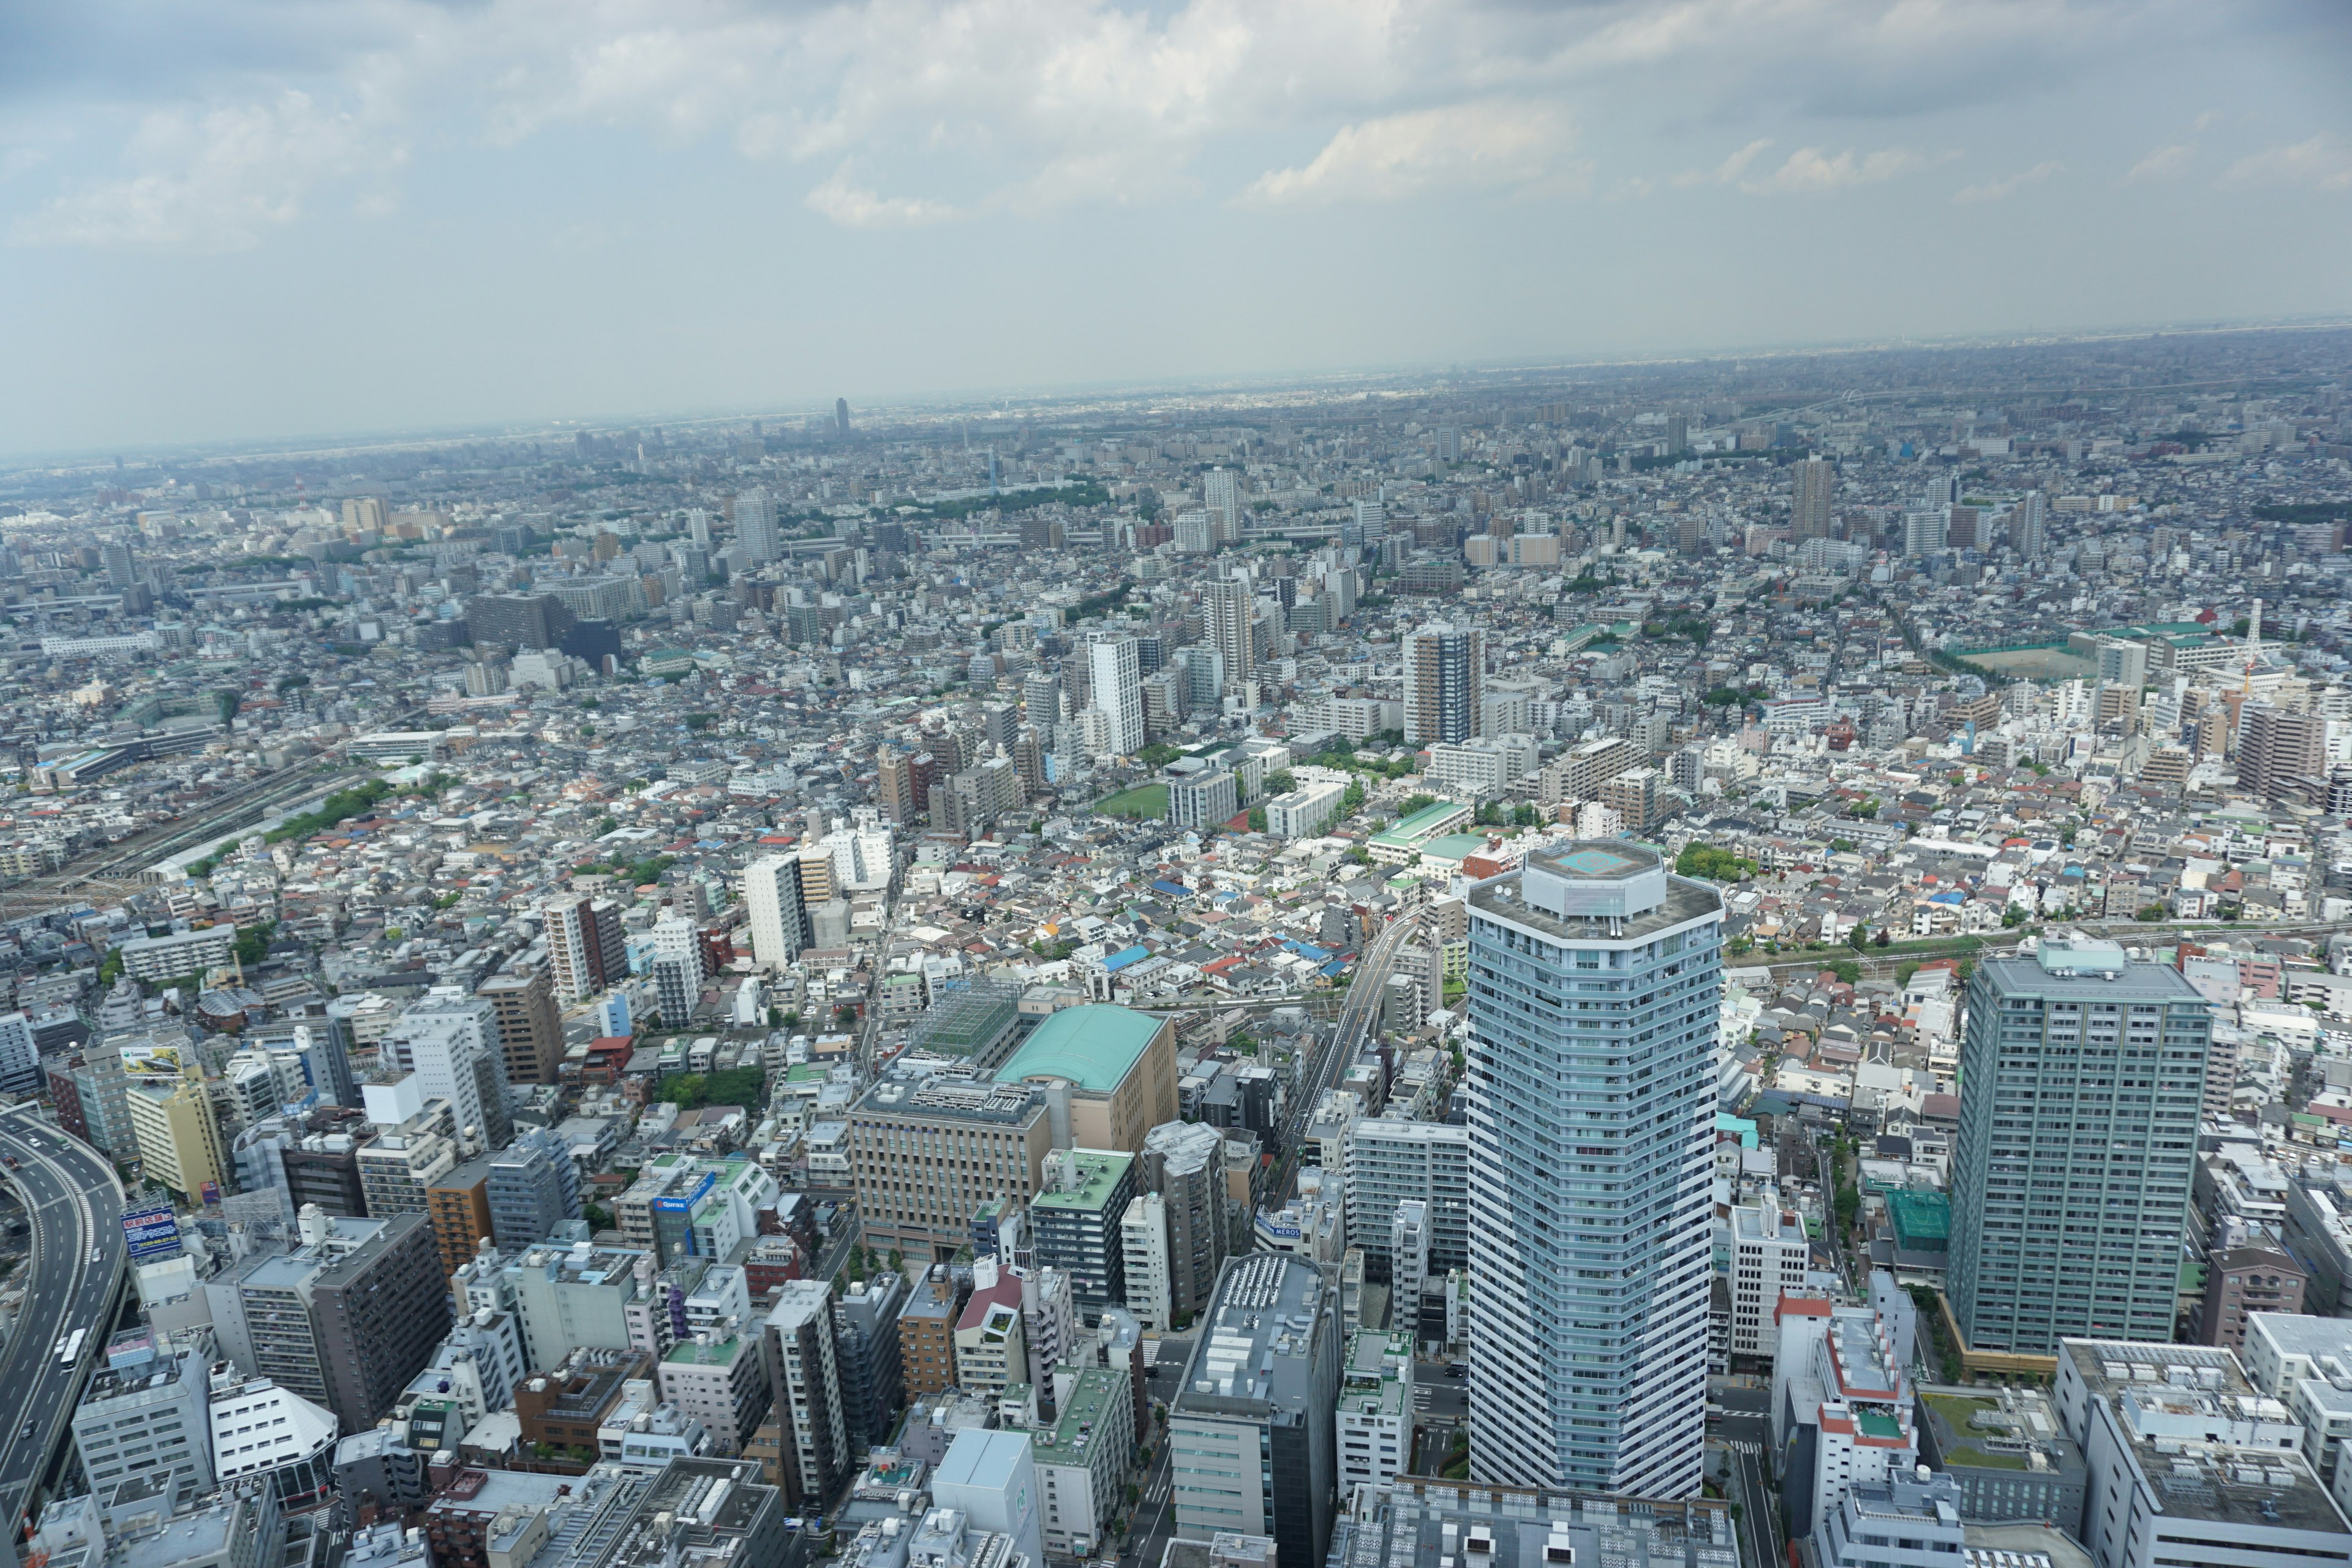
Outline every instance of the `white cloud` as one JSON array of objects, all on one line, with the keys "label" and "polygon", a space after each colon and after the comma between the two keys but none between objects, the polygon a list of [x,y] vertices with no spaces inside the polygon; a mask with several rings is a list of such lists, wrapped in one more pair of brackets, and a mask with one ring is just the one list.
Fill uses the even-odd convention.
[{"label": "white cloud", "polygon": [[2234,184],[2294,184],[2328,192],[2352,190],[2352,148],[2323,133],[2302,142],[2272,148],[2238,160],[2224,173],[2224,183]]},{"label": "white cloud", "polygon": [[404,161],[400,148],[381,145],[356,114],[322,110],[306,93],[289,90],[270,103],[217,108],[199,116],[163,110],[147,117],[132,139],[131,155],[149,172],[86,184],[17,219],[11,232],[18,243],[121,248],[171,248],[217,252],[249,248],[269,229],[293,222],[308,196],[323,185],[390,170]]},{"label": "white cloud", "polygon": [[1677,174],[1673,182],[1677,187],[1687,188],[1710,183],[1731,184],[1739,179],[1752,162],[1773,144],[1770,138],[1760,138],[1750,142],[1730,154],[1714,171],[1692,170]]},{"label": "white cloud", "polygon": [[2047,161],[2005,179],[1968,185],[1954,195],[1955,203],[1975,203],[2002,199],[2025,186],[2043,182],[2061,171],[2062,166],[2057,161]]},{"label": "white cloud", "polygon": [[951,205],[919,198],[881,196],[874,191],[849,184],[845,168],[808,193],[803,205],[839,225],[853,228],[881,228],[919,226],[946,221],[962,216]]},{"label": "white cloud", "polygon": [[1531,184],[1552,174],[1573,142],[1572,132],[1564,116],[1545,105],[1474,104],[1404,113],[1343,126],[1308,164],[1267,172],[1252,184],[1240,198],[1250,205],[1285,205],[1350,201],[1394,201],[1435,189],[1487,189]]},{"label": "white cloud", "polygon": [[1883,182],[1920,164],[1924,161],[1918,153],[1903,147],[1880,150],[1858,156],[1850,149],[1832,156],[1818,147],[1799,148],[1772,174],[1760,180],[1741,182],[1740,189],[1754,194],[1812,194]]},{"label": "white cloud", "polygon": [[2195,155],[2197,149],[2195,142],[2166,144],[2156,148],[2136,163],[2124,176],[2124,184],[2135,184],[2175,177],[2183,173]]}]

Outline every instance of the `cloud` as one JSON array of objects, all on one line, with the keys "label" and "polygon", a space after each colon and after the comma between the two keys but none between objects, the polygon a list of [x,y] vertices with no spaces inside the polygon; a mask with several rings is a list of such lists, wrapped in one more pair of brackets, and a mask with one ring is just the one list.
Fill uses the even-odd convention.
[{"label": "cloud", "polygon": [[1675,175],[1673,184],[1679,188],[1687,188],[1709,183],[1730,184],[1738,180],[1754,160],[1772,145],[1771,138],[1760,138],[1750,142],[1730,154],[1715,170],[1690,170]]},{"label": "cloud", "polygon": [[1955,203],[1974,203],[2003,199],[2021,187],[2043,182],[2061,171],[2063,165],[2055,161],[2046,161],[2006,179],[1965,186],[1953,196]]},{"label": "cloud", "polygon": [[2272,148],[2238,160],[2223,174],[2223,183],[2231,184],[2292,184],[2329,192],[2352,190],[2352,148],[2324,133],[2299,143]]},{"label": "cloud", "polygon": [[2176,177],[2185,171],[2198,150],[2195,142],[2161,145],[2147,154],[2124,175],[2125,184],[2135,184]]},{"label": "cloud", "polygon": [[1572,129],[1560,112],[1540,104],[1493,103],[1413,111],[1343,126],[1312,161],[1304,166],[1268,171],[1246,188],[1240,199],[1253,205],[1282,205],[1406,199],[1435,189],[1487,189],[1530,184],[1551,175],[1573,143]]},{"label": "cloud", "polygon": [[322,186],[391,171],[405,159],[399,146],[382,144],[358,114],[322,110],[305,92],[288,90],[270,102],[216,108],[200,115],[163,110],[148,115],[131,142],[130,154],[146,172],[82,185],[16,221],[11,235],[18,243],[220,252],[251,248],[268,230],[295,221],[307,197]]},{"label": "cloud", "polygon": [[920,198],[885,197],[873,191],[849,184],[845,168],[808,193],[803,205],[844,227],[866,229],[920,226],[950,220],[963,216],[951,205]]},{"label": "cloud", "polygon": [[1739,188],[1751,194],[1812,194],[1883,182],[1924,163],[1921,155],[1906,148],[1889,148],[1858,156],[1850,149],[1832,156],[1814,147],[1798,149],[1771,174],[1760,180],[1742,182]]}]

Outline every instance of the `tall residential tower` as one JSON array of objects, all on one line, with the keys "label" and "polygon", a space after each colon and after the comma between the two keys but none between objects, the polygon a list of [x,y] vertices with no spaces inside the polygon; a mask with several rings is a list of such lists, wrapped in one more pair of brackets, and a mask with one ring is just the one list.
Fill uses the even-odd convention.
[{"label": "tall residential tower", "polygon": [[1484,884],[1469,895],[1471,1205],[1473,1477],[1481,1482],[1672,1497],[1696,1495],[1701,1479],[1711,1266],[1710,1154],[1723,903],[1711,885],[1670,875],[1658,851],[1628,841],[1595,839],[1535,852],[1522,870]]}]

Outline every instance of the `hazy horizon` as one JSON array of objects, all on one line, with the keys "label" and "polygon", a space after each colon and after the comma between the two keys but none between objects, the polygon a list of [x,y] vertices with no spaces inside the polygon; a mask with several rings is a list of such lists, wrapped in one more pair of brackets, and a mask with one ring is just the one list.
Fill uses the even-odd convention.
[{"label": "hazy horizon", "polygon": [[16,458],[751,411],[1224,383],[1841,349],[1897,342],[2078,337],[2352,314],[2352,21],[2326,5],[1690,0],[1681,4],[1099,5],[1085,0],[665,6],[647,1],[104,4],[0,18],[0,450]]}]

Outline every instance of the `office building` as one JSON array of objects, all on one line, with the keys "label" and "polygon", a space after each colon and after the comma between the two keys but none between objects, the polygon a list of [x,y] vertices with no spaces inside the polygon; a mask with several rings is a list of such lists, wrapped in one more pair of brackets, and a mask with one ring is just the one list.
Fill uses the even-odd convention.
[{"label": "office building", "polygon": [[1075,1304],[1087,1325],[1097,1323],[1105,1308],[1124,1306],[1126,1292],[1121,1223],[1137,1190],[1136,1155],[1114,1151],[1077,1148],[1053,1151],[1045,1161],[1041,1190],[1031,1200],[1029,1211],[1036,1265],[1067,1274]]},{"label": "office building", "polygon": [[937,1262],[913,1288],[898,1318],[903,1390],[908,1396],[936,1395],[957,1385],[953,1335],[974,1285],[970,1269]]},{"label": "office building", "polygon": [[770,855],[754,861],[744,872],[744,888],[755,962],[764,968],[777,970],[788,965],[811,944],[802,882],[801,860],[797,856]]},{"label": "office building", "polygon": [[1060,1556],[1087,1558],[1108,1538],[1108,1528],[1123,1505],[1130,1454],[1135,1442],[1133,1383],[1124,1369],[1100,1366],[1064,1367],[1053,1373],[1056,1388],[1054,1421],[1028,1433],[1041,1504],[1039,1518],[1045,1550]]},{"label": "office building", "polygon": [[512,1135],[505,1063],[493,1005],[457,987],[435,987],[399,1015],[380,1046],[380,1060],[391,1070],[414,1074],[425,1098],[446,1100],[455,1117],[459,1145],[469,1152],[504,1147]]},{"label": "office building", "polygon": [[1339,1475],[1335,1425],[1342,1346],[1336,1290],[1313,1265],[1286,1254],[1254,1254],[1228,1261],[1202,1320],[1182,1384],[1169,1409],[1168,1441],[1183,1483],[1171,1492],[1177,1536],[1202,1541],[1227,1532],[1271,1536],[1280,1563],[1322,1563],[1329,1549]]},{"label": "office building", "polygon": [[1659,852],[1625,840],[1576,841],[1531,853],[1523,868],[1469,894],[1469,1122],[1472,1131],[1472,1476],[1482,1480],[1672,1498],[1696,1494],[1700,1479],[1711,1264],[1710,1203],[1723,904],[1713,886],[1670,875]]},{"label": "office building", "polygon": [[2089,1476],[2081,1537],[2097,1568],[2154,1568],[2180,1563],[2250,1568],[2312,1568],[2315,1563],[2352,1563],[2352,1525],[2311,1469],[2303,1451],[2304,1433],[2284,1405],[2251,1385],[2231,1352],[2217,1348],[2067,1337],[2057,1345],[2055,1402],[2063,1428],[2083,1448]]},{"label": "office building", "polygon": [[856,1453],[887,1439],[905,1397],[898,1318],[908,1294],[904,1276],[886,1269],[849,1285],[833,1304],[837,1373],[850,1450]]},{"label": "office building", "polygon": [[773,1393],[763,1338],[753,1325],[735,1331],[705,1329],[679,1341],[661,1358],[656,1373],[660,1397],[686,1416],[700,1423],[712,1436],[715,1453],[729,1457],[740,1455],[771,1409]]},{"label": "office building", "polygon": [[773,1381],[772,1408],[782,1435],[783,1490],[789,1504],[814,1509],[827,1506],[846,1477],[851,1452],[840,1384],[829,1289],[823,1280],[787,1280],[766,1322],[768,1362]]},{"label": "office building", "polygon": [[492,1007],[494,1028],[509,1084],[553,1084],[565,1047],[551,979],[544,970],[535,968],[526,974],[499,974],[481,984],[476,994]]},{"label": "office building", "polygon": [[1042,1564],[1045,1560],[1039,1502],[1039,1481],[1029,1433],[968,1428],[954,1436],[932,1476],[932,1494],[938,1509],[961,1514],[971,1530],[991,1531],[1004,1538],[1017,1554],[1013,1560]]},{"label": "office building", "polygon": [[555,648],[575,622],[572,615],[552,594],[527,595],[477,595],[467,600],[466,619],[468,637],[478,648],[496,647],[511,652]]},{"label": "office building", "polygon": [[1206,1307],[1229,1252],[1230,1226],[1223,1172],[1223,1137],[1213,1126],[1171,1121],[1150,1130],[1146,1138],[1139,1173],[1139,1187],[1162,1198],[1166,1237],[1168,1310],[1171,1324],[1191,1322]]},{"label": "office building", "polygon": [[198,1064],[191,1058],[181,1071],[129,1073],[124,1101],[129,1123],[146,1175],[193,1205],[215,1201],[223,1193],[229,1161]]},{"label": "office building", "polygon": [[36,1093],[43,1082],[40,1060],[28,1016],[20,1010],[0,1016],[0,1092],[27,1096]]},{"label": "office building", "polygon": [[182,1343],[144,1327],[121,1331],[108,1343],[104,1367],[93,1371],[70,1421],[85,1479],[95,1492],[109,1494],[122,1481],[135,1479],[184,1486],[192,1493],[208,1492],[215,1483],[209,1415],[210,1331],[198,1329]]},{"label": "office building", "polygon": [[1239,540],[1241,524],[1240,476],[1234,470],[1217,467],[1203,476],[1202,486],[1203,503],[1217,529],[1218,542],[1234,542]]},{"label": "office building", "polygon": [[971,1215],[1009,1197],[1024,1203],[1037,1191],[1054,1133],[1044,1091],[1028,1084],[994,1082],[972,1068],[940,1073],[907,1064],[890,1068],[854,1105],[850,1117],[853,1173],[865,1245],[919,1258],[951,1258],[969,1244]]},{"label": "office building", "polygon": [[1091,635],[1087,646],[1091,707],[1103,714],[1107,725],[1108,755],[1129,756],[1142,750],[1144,742],[1143,704],[1137,638],[1125,634],[1103,632]]},{"label": "office building", "polygon": [[[1742,1561],[1732,1504],[1717,1500],[1639,1500],[1634,1505],[1599,1494],[1498,1488],[1484,1483],[1403,1475],[1387,1486],[1362,1488],[1335,1533],[1331,1562],[1351,1564],[1441,1563],[1445,1556],[1487,1568],[1733,1568]],[[1236,1537],[1243,1550],[1221,1561],[1212,1549],[1211,1568],[1266,1568],[1267,1558]],[[1985,1568],[1956,1558],[1940,1568]]]},{"label": "office building", "polygon": [[506,1149],[488,1158],[486,1192],[495,1245],[503,1251],[514,1251],[551,1238],[567,1222],[583,1217],[578,1168],[567,1142],[545,1128],[524,1130]]},{"label": "office building", "polygon": [[1433,1277],[1469,1265],[1472,1135],[1469,1127],[1384,1117],[1359,1119],[1350,1130],[1346,1156],[1348,1246],[1363,1250],[1370,1279],[1389,1279],[1391,1270],[1391,1230],[1399,1204],[1410,1201],[1426,1205],[1427,1268]]},{"label": "office building", "polygon": [[1730,1213],[1731,1263],[1730,1277],[1731,1312],[1729,1353],[1735,1356],[1771,1356],[1777,1353],[1778,1335],[1774,1319],[1783,1295],[1804,1293],[1811,1259],[1811,1245],[1801,1216],[1783,1207],[1777,1191],[1768,1187],[1755,1203],[1733,1205]]},{"label": "office building", "polygon": [[487,1155],[453,1167],[425,1188],[425,1211],[431,1225],[444,1275],[455,1275],[475,1258],[493,1234],[488,1189],[490,1161]]},{"label": "office building", "polygon": [[1808,458],[1792,465],[1793,489],[1791,515],[1791,539],[1798,541],[1830,538],[1837,470],[1834,462],[1820,458]]},{"label": "office building", "polygon": [[555,988],[559,997],[566,1004],[583,1001],[627,977],[628,967],[619,905],[614,900],[574,895],[551,900],[541,910]]},{"label": "office building", "polygon": [[1425,746],[1437,742],[1465,742],[1477,733],[1484,661],[1484,633],[1481,628],[1438,624],[1407,634],[1403,647],[1405,740],[1410,746]]},{"label": "office building", "polygon": [[1266,800],[1267,831],[1277,838],[1293,839],[1320,834],[1344,815],[1347,786],[1335,782],[1307,784]]},{"label": "office building", "polygon": [[1412,1332],[1359,1330],[1347,1335],[1337,1407],[1336,1446],[1342,1500],[1353,1499],[1360,1484],[1385,1485],[1411,1467],[1412,1436],[1416,1419],[1414,1388],[1415,1343]]},{"label": "office building", "polygon": [[366,1085],[363,1091],[376,1121],[374,1136],[356,1150],[353,1160],[367,1215],[383,1219],[394,1214],[429,1211],[429,1192],[463,1163],[455,1135],[456,1119],[446,1100],[424,1100],[415,1074],[409,1074],[392,1085]]},{"label": "office building", "polygon": [[554,1366],[574,1347],[622,1352],[635,1347],[631,1308],[652,1296],[655,1268],[651,1256],[638,1249],[581,1243],[537,1245],[513,1255],[482,1254],[461,1269],[452,1288],[454,1294],[489,1287],[488,1276],[499,1278],[498,1295],[511,1301],[520,1325],[526,1361],[536,1369]]},{"label": "office building", "polygon": [[[1202,593],[1205,640],[1222,665],[1221,693],[1255,693],[1257,664],[1255,625],[1255,597],[1247,580],[1220,576],[1202,584]],[[1197,689],[1193,694],[1196,704],[1202,700]]]},{"label": "office building", "polygon": [[1923,1468],[1859,1482],[1845,1490],[1814,1537],[1816,1556],[1822,1568],[1949,1568],[1957,1563],[1971,1568],[2013,1556],[2024,1562],[2023,1553],[1970,1550],[1957,1480]]},{"label": "office building", "polygon": [[2130,961],[2117,944],[2043,938],[2035,955],[1985,960],[1970,981],[1961,1055],[1962,1107],[1953,1158],[1948,1298],[1967,1349],[2049,1358],[2066,1337],[2165,1341],[2172,1336],[2211,1018],[2205,998],[2174,968]]},{"label": "office building", "polygon": [[1121,1218],[1120,1238],[1127,1310],[1144,1329],[1165,1330],[1173,1327],[1169,1231],[1166,1199],[1158,1193],[1137,1193]]},{"label": "office building", "polygon": [[1891,1327],[1869,1306],[1838,1306],[1825,1297],[1789,1295],[1776,1303],[1771,1419],[1790,1537],[1813,1534],[1839,1508],[1848,1489],[1857,1484],[1908,1476],[1917,1466],[1919,1452],[1913,1389]]},{"label": "office building", "polygon": [[1239,811],[1238,785],[1234,773],[1228,769],[1211,768],[1173,778],[1168,784],[1168,822],[1175,828],[1197,830],[1220,828],[1234,818]]},{"label": "office building", "polygon": [[1924,1388],[1917,1406],[1920,1460],[1933,1469],[1949,1474],[1958,1485],[1962,1519],[1978,1523],[2029,1522],[2052,1524],[2074,1537],[2080,1534],[2087,1473],[2080,1447],[2060,1427],[2049,1392],[2036,1385]]},{"label": "office building", "polygon": [[1174,1120],[1178,1112],[1173,1021],[1108,1003],[1061,1008],[1041,1022],[995,1072],[1000,1085],[1028,1085],[1046,1092],[1054,1114],[1053,1145],[1139,1152],[1150,1129]]},{"label": "office building", "polygon": [[373,1134],[366,1121],[349,1111],[320,1111],[306,1119],[292,1119],[275,1153],[292,1209],[298,1212],[306,1204],[315,1205],[331,1216],[360,1217],[367,1213],[357,1154]]}]

